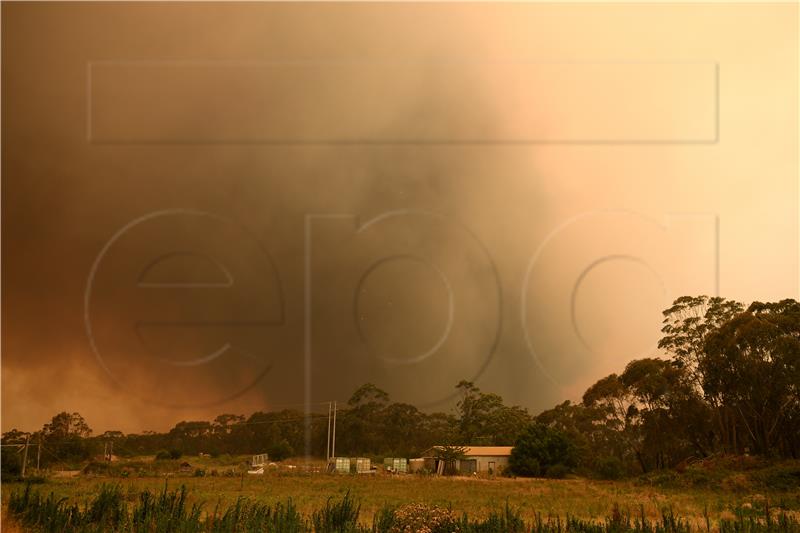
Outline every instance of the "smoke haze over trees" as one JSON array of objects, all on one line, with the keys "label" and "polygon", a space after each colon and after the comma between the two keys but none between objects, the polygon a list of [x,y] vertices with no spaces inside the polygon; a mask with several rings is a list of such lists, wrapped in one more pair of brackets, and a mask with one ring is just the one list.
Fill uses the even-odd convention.
[{"label": "smoke haze over trees", "polygon": [[[792,300],[744,305],[734,301],[701,296],[679,298],[664,313],[663,336],[658,346],[671,357],[632,360],[620,373],[603,377],[585,391],[581,403],[564,402],[535,416],[519,406],[507,406],[500,395],[483,391],[473,383],[464,380],[455,385],[459,396],[455,412],[425,412],[410,404],[394,402],[386,392],[370,382],[358,388],[337,414],[336,455],[415,457],[433,445],[520,445],[515,462],[522,474],[544,473],[548,462],[608,477],[674,467],[688,460],[720,453],[799,458],[800,454],[800,303]],[[95,437],[79,413],[59,413],[30,439],[34,444],[41,438],[48,453],[42,457],[45,464],[88,458],[101,452],[105,442],[113,441],[115,455],[150,455],[162,450],[177,450],[184,454],[232,454],[269,453],[275,460],[304,454],[305,416],[301,410],[286,409],[249,415],[221,414],[212,421],[182,421],[165,433],[128,434],[110,431]],[[325,457],[328,413],[311,414],[311,454]],[[15,429],[3,434],[3,444],[24,442],[28,435]]]}]

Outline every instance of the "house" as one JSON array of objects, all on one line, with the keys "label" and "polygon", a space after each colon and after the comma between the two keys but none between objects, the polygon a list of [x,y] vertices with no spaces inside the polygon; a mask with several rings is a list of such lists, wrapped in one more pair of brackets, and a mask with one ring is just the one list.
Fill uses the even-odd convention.
[{"label": "house", "polygon": [[[475,473],[492,475],[500,473],[508,467],[509,458],[511,454],[512,446],[466,446],[463,459],[456,461],[455,470],[462,475],[469,475]],[[436,458],[439,446],[434,446],[424,452],[422,459],[426,468],[432,472],[443,473],[444,467],[444,462]]]}]

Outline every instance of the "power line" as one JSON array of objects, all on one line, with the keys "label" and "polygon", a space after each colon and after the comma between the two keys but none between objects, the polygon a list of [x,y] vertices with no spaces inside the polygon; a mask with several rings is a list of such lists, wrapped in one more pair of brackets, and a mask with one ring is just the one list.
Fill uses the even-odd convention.
[{"label": "power line", "polygon": [[310,414],[302,416],[293,418],[260,421],[250,422],[243,422],[231,424],[230,426],[253,425],[284,422],[301,421],[307,420],[309,418],[324,418],[328,415],[320,414]]}]

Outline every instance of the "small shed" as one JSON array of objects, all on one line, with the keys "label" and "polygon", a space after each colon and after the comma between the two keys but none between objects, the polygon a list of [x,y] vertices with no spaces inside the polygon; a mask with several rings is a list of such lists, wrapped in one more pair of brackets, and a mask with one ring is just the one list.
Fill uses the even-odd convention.
[{"label": "small shed", "polygon": [[413,458],[408,460],[408,472],[413,473],[417,473],[422,472],[425,468],[425,458]]},{"label": "small shed", "polygon": [[[465,449],[464,458],[456,462],[455,467],[458,472],[463,475],[470,475],[474,473],[491,475],[498,474],[507,468],[513,446],[467,446]],[[436,459],[438,446],[434,446],[425,452],[423,456],[425,467],[434,472],[441,473],[440,461]]]}]

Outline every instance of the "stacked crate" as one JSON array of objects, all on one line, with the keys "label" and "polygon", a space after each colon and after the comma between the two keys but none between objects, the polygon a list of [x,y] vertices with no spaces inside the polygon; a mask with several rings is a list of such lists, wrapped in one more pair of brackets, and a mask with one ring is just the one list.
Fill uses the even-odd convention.
[{"label": "stacked crate", "polygon": [[384,470],[394,473],[402,473],[404,474],[408,472],[408,460],[405,458],[384,458]]},{"label": "stacked crate", "polygon": [[350,458],[346,457],[336,457],[334,460],[335,468],[335,472],[340,473],[349,473],[351,466],[351,462]]},{"label": "stacked crate", "polygon": [[371,460],[368,458],[359,457],[357,458],[351,458],[350,463],[350,469],[351,473],[369,473],[371,470]]}]

